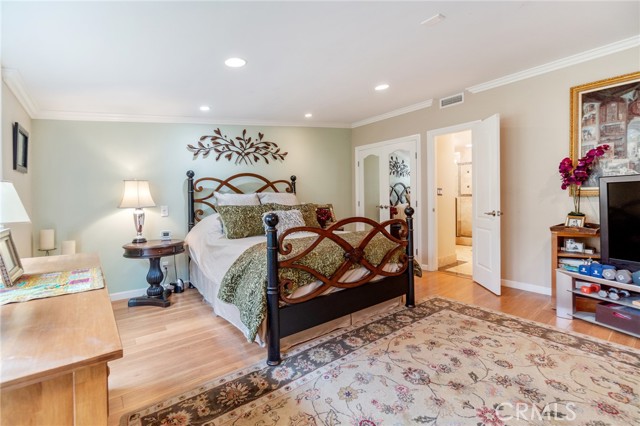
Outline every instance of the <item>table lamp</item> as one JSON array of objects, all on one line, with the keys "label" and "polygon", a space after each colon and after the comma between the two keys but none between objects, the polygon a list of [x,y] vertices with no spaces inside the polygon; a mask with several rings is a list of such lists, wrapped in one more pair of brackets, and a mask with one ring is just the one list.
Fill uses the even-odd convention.
[{"label": "table lamp", "polygon": [[21,263],[11,237],[10,229],[4,227],[4,224],[26,222],[30,222],[29,217],[12,183],[7,181],[0,181],[0,236],[2,236],[0,243],[6,247],[0,247],[0,260],[2,273],[2,280],[7,281],[4,285],[9,286],[22,275],[23,271]]},{"label": "table lamp", "polygon": [[145,217],[143,209],[145,207],[154,207],[155,205],[150,193],[148,180],[124,180],[124,190],[123,197],[118,208],[134,208],[133,218],[137,234],[132,243],[143,243],[147,241],[142,235],[142,231]]}]

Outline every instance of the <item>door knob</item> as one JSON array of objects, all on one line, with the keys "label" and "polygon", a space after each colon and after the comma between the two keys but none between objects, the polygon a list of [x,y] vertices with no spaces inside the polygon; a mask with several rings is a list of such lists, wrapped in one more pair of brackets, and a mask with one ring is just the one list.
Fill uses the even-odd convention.
[{"label": "door knob", "polygon": [[493,216],[495,217],[497,214],[495,210],[490,211],[492,212],[486,212],[483,214]]}]

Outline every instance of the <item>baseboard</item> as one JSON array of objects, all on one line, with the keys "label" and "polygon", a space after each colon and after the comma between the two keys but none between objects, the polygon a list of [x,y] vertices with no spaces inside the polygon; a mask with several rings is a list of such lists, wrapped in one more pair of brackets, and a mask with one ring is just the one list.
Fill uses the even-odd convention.
[{"label": "baseboard", "polygon": [[552,292],[550,287],[545,287],[537,285],[502,279],[502,284],[503,286],[517,289],[545,295],[551,296]]},{"label": "baseboard", "polygon": [[146,291],[148,287],[120,292],[110,294],[110,298],[112,302],[113,301],[132,298],[133,297],[137,297],[146,294]]}]

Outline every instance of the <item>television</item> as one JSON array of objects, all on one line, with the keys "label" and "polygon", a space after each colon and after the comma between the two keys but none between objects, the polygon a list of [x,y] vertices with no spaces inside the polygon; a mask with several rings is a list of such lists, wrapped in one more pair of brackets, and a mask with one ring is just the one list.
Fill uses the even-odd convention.
[{"label": "television", "polygon": [[600,230],[601,252],[601,263],[612,265],[619,269],[627,269],[632,272],[640,270],[640,174],[634,175],[608,176],[599,178]]}]

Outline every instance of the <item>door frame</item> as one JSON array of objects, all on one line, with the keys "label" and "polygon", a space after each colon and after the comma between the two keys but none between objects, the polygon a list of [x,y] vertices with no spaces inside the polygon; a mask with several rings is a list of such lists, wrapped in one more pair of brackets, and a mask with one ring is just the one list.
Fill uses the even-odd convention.
[{"label": "door frame", "polygon": [[363,169],[359,169],[358,162],[362,151],[368,151],[373,149],[386,148],[393,145],[413,142],[415,150],[415,188],[411,188],[411,205],[415,208],[414,221],[414,246],[416,253],[416,258],[419,263],[423,255],[422,244],[422,221],[423,215],[420,208],[421,204],[421,161],[422,157],[421,152],[421,138],[420,134],[414,134],[408,136],[357,146],[354,151],[355,187],[354,212],[358,215],[360,210],[358,202],[364,200],[363,187]]},{"label": "door frame", "polygon": [[438,235],[436,203],[437,183],[436,177],[437,173],[436,148],[435,143],[436,137],[468,130],[472,131],[472,144],[473,142],[473,129],[481,121],[481,119],[456,125],[427,131],[427,153],[426,151],[427,167],[426,177],[427,183],[427,251],[427,271],[437,271],[438,267]]}]

